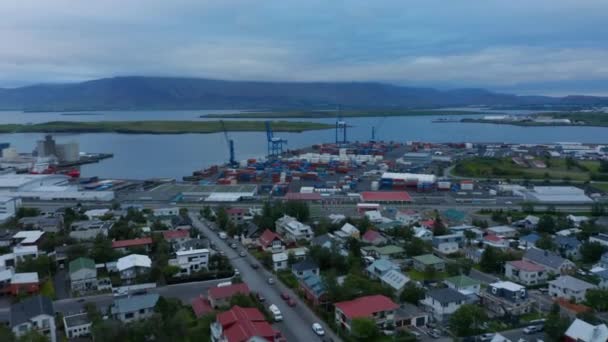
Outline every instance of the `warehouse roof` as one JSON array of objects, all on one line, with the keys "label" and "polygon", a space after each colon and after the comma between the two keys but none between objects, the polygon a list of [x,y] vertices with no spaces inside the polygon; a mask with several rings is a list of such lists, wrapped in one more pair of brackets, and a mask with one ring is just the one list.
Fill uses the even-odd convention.
[{"label": "warehouse roof", "polygon": [[403,191],[367,191],[361,193],[361,197],[364,202],[374,201],[383,202],[411,202],[411,196],[407,192]]},{"label": "warehouse roof", "polygon": [[316,201],[321,200],[322,197],[320,193],[312,192],[314,193],[304,193],[288,192],[284,197],[284,199],[289,200],[303,200]]}]

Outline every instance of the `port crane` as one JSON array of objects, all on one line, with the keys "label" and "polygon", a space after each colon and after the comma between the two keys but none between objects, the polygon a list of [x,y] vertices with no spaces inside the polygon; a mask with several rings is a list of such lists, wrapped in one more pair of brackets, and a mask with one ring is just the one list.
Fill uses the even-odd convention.
[{"label": "port crane", "polygon": [[283,153],[283,144],[287,144],[287,140],[279,137],[275,137],[272,130],[270,121],[266,121],[265,124],[267,136],[267,140],[268,158],[275,158]]},{"label": "port crane", "polygon": [[228,132],[225,124],[223,120],[220,120],[220,122],[227,145],[228,143],[229,151],[229,165],[234,168],[237,164],[237,163],[235,159],[234,142],[233,140],[229,138]]},{"label": "port crane", "polygon": [[345,120],[343,120],[340,111],[339,107],[338,109],[338,114],[336,122],[335,133],[335,141],[336,145],[341,146],[346,145],[347,143],[347,124]]}]

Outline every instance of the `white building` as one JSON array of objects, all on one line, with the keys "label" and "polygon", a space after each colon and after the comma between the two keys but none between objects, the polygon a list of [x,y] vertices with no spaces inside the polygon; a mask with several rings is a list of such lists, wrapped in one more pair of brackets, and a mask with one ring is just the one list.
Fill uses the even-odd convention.
[{"label": "white building", "polygon": [[17,211],[21,206],[21,199],[16,197],[8,196],[0,196],[0,223],[3,223],[14,217]]},{"label": "white building", "polygon": [[151,260],[148,256],[136,254],[132,254],[121,258],[116,262],[116,267],[122,279],[133,279],[138,275],[143,274],[149,271],[151,267]]},{"label": "white building", "polygon": [[13,239],[17,242],[18,245],[23,246],[30,246],[35,245],[44,234],[46,232],[38,230],[33,230],[31,231],[20,231],[13,235]]},{"label": "white building", "polygon": [[92,323],[89,319],[87,313],[79,313],[79,314],[64,316],[63,319],[65,331],[67,338],[70,339],[87,336],[90,335]]},{"label": "white building", "polygon": [[54,317],[55,313],[52,300],[47,297],[38,295],[23,300],[10,306],[10,326],[14,334],[18,337],[22,336],[33,330],[48,338],[52,342],[56,342],[56,326]]},{"label": "white building", "polygon": [[568,300],[574,299],[575,302],[581,302],[585,300],[586,292],[589,289],[595,289],[598,287],[596,286],[568,275],[564,276],[561,276],[554,280],[549,282],[549,294],[553,297],[562,298]]},{"label": "white building", "polygon": [[0,176],[0,196],[6,196],[26,199],[47,200],[97,201],[112,201],[114,198],[114,191],[83,191],[79,190],[78,186],[70,183],[70,177],[65,175],[53,174],[4,174]]},{"label": "white building", "polygon": [[284,252],[280,252],[282,253],[276,253],[272,255],[273,265],[273,267],[274,271],[278,271],[288,269],[288,254]]},{"label": "white building", "polygon": [[171,207],[167,208],[161,208],[153,209],[153,216],[157,217],[162,216],[175,216],[179,215],[179,208],[175,207]]},{"label": "white building", "polygon": [[310,241],[314,236],[313,232],[310,226],[304,224],[292,217],[287,215],[285,215],[276,221],[276,229],[277,233],[282,234],[285,239],[293,241],[302,240]]},{"label": "white building", "polygon": [[169,264],[180,268],[180,272],[175,275],[178,276],[188,276],[203,269],[208,268],[209,259],[210,251],[207,249],[189,249],[191,250],[180,251],[176,252],[176,258],[169,261]]},{"label": "white building", "polygon": [[601,233],[595,236],[590,236],[589,238],[589,242],[595,242],[605,247],[608,247],[608,234]]}]

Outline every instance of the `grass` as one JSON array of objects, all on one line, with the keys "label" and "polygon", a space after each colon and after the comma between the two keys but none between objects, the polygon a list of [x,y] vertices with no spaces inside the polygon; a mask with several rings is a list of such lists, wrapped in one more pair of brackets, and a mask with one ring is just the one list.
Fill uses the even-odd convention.
[{"label": "grass", "polygon": [[[8,124],[0,125],[0,133],[114,133],[137,134],[173,134],[196,133],[214,133],[223,131],[222,121],[112,121],[90,122],[76,122],[57,121],[37,124]],[[332,128],[332,125],[308,122],[273,121],[272,130],[280,132],[298,132]],[[261,121],[227,121],[223,123],[227,131],[265,131],[265,123]]]},{"label": "grass", "polygon": [[413,280],[420,281],[439,281],[444,279],[448,276],[446,272],[435,272],[435,273],[432,279],[430,279],[426,276],[425,272],[421,272],[417,270],[411,270],[407,272],[408,276]]},{"label": "grass", "polygon": [[531,313],[527,313],[520,316],[520,321],[525,322],[527,322],[535,320],[544,318],[544,317],[541,313],[537,312],[529,312]]},{"label": "grass", "polygon": [[603,191],[606,192],[608,192],[608,183],[592,183],[592,185],[593,187]]},{"label": "grass", "polygon": [[599,162],[595,161],[588,161],[580,162],[580,166],[573,166],[569,170],[564,159],[536,159],[547,163],[547,168],[539,168],[520,166],[514,163],[511,158],[493,158],[477,157],[459,161],[454,168],[454,174],[459,176],[481,178],[519,178],[559,180],[568,179],[575,181],[585,181],[590,180],[591,174],[599,170]]},{"label": "grass", "polygon": [[277,277],[287,286],[291,289],[296,289],[298,286],[298,281],[295,276],[290,272],[292,271],[281,271],[277,273]]},{"label": "grass", "polygon": [[[384,110],[345,110],[338,113],[343,117],[381,117],[404,116],[429,116],[452,115],[459,115],[482,114],[482,113],[473,111],[437,110],[393,109],[388,109]],[[201,116],[207,118],[309,118],[328,118],[337,117],[338,111],[320,110],[309,110],[311,111],[301,110],[303,111],[246,112],[235,114],[209,114]]]}]

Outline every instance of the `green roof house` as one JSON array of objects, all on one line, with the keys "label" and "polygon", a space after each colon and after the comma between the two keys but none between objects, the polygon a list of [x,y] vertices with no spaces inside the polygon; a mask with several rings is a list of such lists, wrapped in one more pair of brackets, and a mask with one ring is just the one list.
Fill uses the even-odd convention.
[{"label": "green roof house", "polygon": [[460,275],[445,279],[444,282],[447,286],[456,290],[465,295],[470,296],[479,294],[480,288],[481,283],[479,281],[465,275]]},{"label": "green roof house", "polygon": [[414,268],[420,272],[424,272],[428,266],[434,267],[436,271],[443,271],[445,268],[445,261],[442,259],[432,254],[426,254],[414,257],[413,258],[414,264]]},{"label": "green roof house", "polygon": [[95,290],[97,289],[97,272],[95,262],[91,259],[82,257],[74,260],[69,263],[69,276],[72,292],[85,292]]}]

